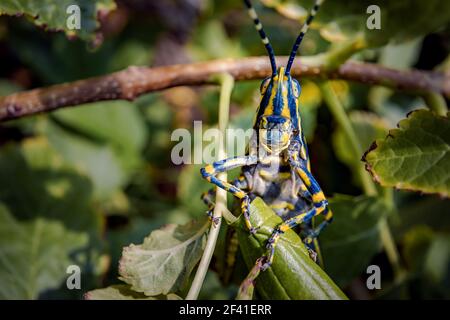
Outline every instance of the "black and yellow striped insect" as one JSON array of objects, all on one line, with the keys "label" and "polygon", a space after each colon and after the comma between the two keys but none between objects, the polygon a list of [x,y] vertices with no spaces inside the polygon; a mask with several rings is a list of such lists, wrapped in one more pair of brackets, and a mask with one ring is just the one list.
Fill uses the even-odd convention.
[{"label": "black and yellow striped insect", "polygon": [[[243,0],[266,49],[270,59],[272,74],[262,81],[260,89],[261,95],[261,101],[256,114],[254,125],[254,132],[250,140],[246,155],[218,161],[201,169],[202,176],[208,181],[232,194],[241,200],[241,208],[248,228],[251,233],[257,232],[249,220],[249,205],[252,199],[259,196],[284,220],[274,231],[267,243],[267,252],[264,258],[263,270],[267,269],[273,262],[274,251],[280,235],[290,229],[300,225],[306,226],[307,234],[304,240],[306,244],[311,244],[325,226],[332,221],[332,212],[328,207],[328,203],[319,185],[311,173],[308,151],[302,128],[301,119],[299,112],[299,100],[301,89],[299,82],[291,76],[290,72],[300,44],[323,0],[317,0],[302,28],[293,46],[287,65],[277,68],[274,51],[253,6],[249,0]],[[242,166],[241,175],[233,182],[223,181],[217,178],[217,174]],[[323,215],[324,219],[321,224],[314,229],[310,227],[312,219],[319,215]],[[211,191],[204,199],[212,211],[213,204]]]}]

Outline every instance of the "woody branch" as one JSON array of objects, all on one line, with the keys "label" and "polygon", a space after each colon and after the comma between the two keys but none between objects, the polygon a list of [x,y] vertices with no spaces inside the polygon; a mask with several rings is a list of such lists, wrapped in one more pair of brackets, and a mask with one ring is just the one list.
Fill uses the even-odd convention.
[{"label": "woody branch", "polygon": [[[47,112],[64,107],[78,105],[97,101],[125,99],[132,100],[143,94],[178,86],[185,86],[213,84],[212,75],[220,73],[229,73],[237,80],[262,79],[271,73],[270,65],[267,57],[251,57],[240,59],[226,59],[195,63],[157,67],[153,68],[132,66],[124,70],[103,76],[21,92],[0,98],[0,121],[18,118],[42,112]],[[322,79],[343,79],[368,84],[385,86],[414,93],[436,92],[450,99],[450,74],[446,73],[414,70],[402,71],[388,68],[374,64],[349,61],[333,69],[328,68],[317,57],[304,57],[299,59],[294,63],[291,73],[294,77]],[[277,57],[281,66],[286,63],[287,57]]]}]

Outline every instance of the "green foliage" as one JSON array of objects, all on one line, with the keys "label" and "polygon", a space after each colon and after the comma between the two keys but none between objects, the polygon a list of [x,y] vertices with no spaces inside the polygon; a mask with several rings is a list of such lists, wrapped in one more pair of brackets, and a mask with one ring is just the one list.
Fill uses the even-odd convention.
[{"label": "green foliage", "polygon": [[[364,150],[368,149],[373,141],[376,139],[384,137],[388,129],[387,125],[382,118],[370,113],[357,111],[349,112],[349,117],[352,125],[359,139],[359,143]],[[352,151],[349,143],[347,140],[342,128],[338,127],[333,137],[333,144],[336,154],[340,161],[341,161],[353,169],[360,165],[360,159],[355,159],[352,155]]]},{"label": "green foliage", "polygon": [[121,284],[122,285],[114,285],[107,288],[101,289],[97,289],[86,293],[85,298],[87,300],[178,300],[181,298],[174,294],[169,294],[163,298],[162,296],[157,298],[153,297],[149,297],[135,291],[131,290],[129,286]]},{"label": "green foliage", "polygon": [[[379,1],[362,0],[349,2],[344,5],[337,1],[324,1],[320,13],[315,20],[317,24],[321,25],[320,34],[329,41],[336,42],[350,40],[362,34],[369,46],[381,46],[391,42],[404,42],[425,34],[435,31],[450,21],[449,4],[438,0],[434,0],[425,2],[420,0],[400,1],[378,0]],[[275,9],[279,13],[293,20],[304,21],[314,1],[308,1],[261,0],[264,4]],[[372,30],[366,27],[366,21],[373,12],[368,13],[367,8],[372,5],[380,7],[380,14],[381,30]]]},{"label": "green foliage", "polygon": [[11,145],[4,147],[0,155],[0,195],[0,199],[19,219],[31,219],[38,217],[61,221],[67,228],[78,231],[84,231],[89,230],[95,233],[100,230],[100,220],[97,213],[90,205],[92,194],[92,185],[86,177],[81,175],[72,167],[65,164],[62,159],[48,143],[44,138],[33,138],[24,141],[21,145]]},{"label": "green foliage", "polygon": [[99,198],[106,199],[117,193],[120,188],[127,183],[128,177],[138,169],[142,163],[141,154],[147,139],[147,132],[144,123],[138,110],[133,104],[125,102],[103,102],[89,105],[85,107],[68,109],[59,111],[54,114],[55,122],[50,122],[45,125],[42,130],[49,138],[50,142],[63,156],[65,160],[76,166],[80,166],[93,180],[96,194]]},{"label": "green foliage", "polygon": [[40,218],[25,222],[19,222],[10,214],[4,205],[0,205],[0,281],[2,285],[0,291],[0,299],[36,299],[41,291],[56,288],[66,278],[66,268],[75,261],[68,257],[75,250],[86,246],[88,240],[85,234],[73,232],[66,229],[62,223]]},{"label": "green foliage", "polygon": [[179,291],[185,284],[193,269],[200,259],[204,245],[205,237],[205,233],[209,224],[204,222],[193,222],[182,226],[172,225],[168,225],[161,229],[152,232],[144,241],[141,245],[132,245],[125,247],[119,265],[120,279],[131,285],[131,287],[134,291],[141,292],[148,296],[155,296]]},{"label": "green foliage", "polygon": [[384,186],[419,191],[429,193],[438,193],[448,197],[450,193],[450,181],[449,177],[450,167],[449,155],[450,134],[449,118],[437,116],[427,110],[419,110],[409,114],[408,118],[399,123],[399,129],[392,129],[385,140],[378,140],[364,156],[368,168],[375,180]]},{"label": "green foliage", "polygon": [[412,270],[412,274],[408,282],[420,287],[423,293],[426,298],[433,298],[438,296],[450,297],[450,293],[448,285],[450,278],[449,266],[450,262],[449,258],[450,242],[449,235],[434,231],[430,228],[423,225],[419,225],[409,230],[404,236],[402,240],[403,248],[403,254],[408,267]]},{"label": "green foliage", "polygon": [[332,279],[339,285],[343,287],[356,277],[364,272],[373,256],[379,252],[381,248],[381,242],[378,230],[378,225],[381,217],[389,212],[382,200],[376,197],[369,197],[365,196],[355,197],[341,195],[337,195],[330,199],[330,206],[334,215],[333,223],[327,229],[320,238],[320,246],[324,261],[325,269]]},{"label": "green foliage", "polygon": [[[135,101],[99,102],[0,124],[0,298],[80,298],[87,292],[85,299],[178,299],[186,297],[203,250],[209,224],[182,224],[205,215],[206,209],[199,195],[211,187],[199,174],[200,164],[174,166],[170,159],[173,129],[184,128],[192,132],[193,120],[203,120],[203,130],[217,127],[219,92],[214,86],[177,88],[143,96]],[[336,80],[329,82],[342,106],[342,120],[327,109],[328,99],[323,99],[319,80],[301,78],[300,114],[311,158],[312,170],[329,200],[335,219],[319,237],[324,270],[313,262],[296,233],[288,232],[281,238],[272,268],[260,274],[247,291],[237,291],[257,258],[263,254],[268,236],[280,219],[258,199],[252,205],[252,219],[262,227],[254,237],[241,223],[227,227],[239,233],[240,246],[235,267],[227,266],[229,244],[224,222],[213,257],[199,295],[199,299],[262,298],[316,299],[346,298],[341,289],[352,298],[450,298],[449,200],[440,196],[448,196],[449,148],[448,119],[423,110],[406,117],[407,112],[423,106],[424,100],[432,110],[444,110],[446,105],[434,106],[439,99],[425,99],[413,92]],[[243,8],[242,1],[187,1],[173,1],[163,0],[141,7],[138,1],[125,1],[127,6],[116,6],[113,0],[34,1],[20,0],[2,0],[0,6],[0,27],[1,67],[0,74],[0,95],[111,73],[132,65],[155,65],[265,54],[265,50]],[[436,0],[362,1],[325,1],[301,47],[299,57],[315,54],[314,60],[326,64],[330,52],[335,53],[357,40],[363,45],[342,55],[352,59],[402,70],[413,68],[448,70],[448,49],[441,44],[448,42],[449,3]],[[287,55],[314,0],[261,0],[254,3],[277,54]],[[237,82],[231,98],[229,128],[250,129],[260,96],[258,80]],[[375,292],[357,286],[367,278],[366,269],[369,264],[378,264],[382,271],[382,289]],[[79,265],[82,271],[82,290],[67,290],[65,283],[69,264]],[[377,147],[366,154],[366,165],[381,184],[368,193],[372,177],[363,169],[362,154],[348,140],[349,131],[355,134],[358,149],[367,150],[375,140]],[[81,6],[82,30],[67,30],[68,4]],[[381,8],[381,30],[368,30],[366,7],[374,4]],[[393,239],[387,239],[381,222],[391,230]],[[237,203],[229,195],[228,209],[238,208]],[[385,138],[389,128],[401,120],[400,125]],[[227,176],[231,180],[239,173],[235,170]],[[91,51],[85,42],[99,46]],[[399,266],[391,257],[399,254]],[[117,276],[125,282],[117,285]],[[345,121],[351,125],[343,130]],[[202,143],[193,139],[191,145]]]},{"label": "green foliage", "polygon": [[[256,288],[260,296],[265,299],[291,299],[295,300],[316,299],[346,299],[345,295],[318,265],[313,261],[299,236],[293,231],[289,230],[281,236],[276,248],[273,265],[268,269],[260,274],[257,280]],[[240,247],[245,261],[249,269],[253,267],[256,259],[265,254],[265,246],[274,228],[283,221],[258,197],[251,203],[250,214],[252,225],[258,229],[256,235],[251,235],[246,227],[242,217],[236,224]]]},{"label": "green foliage", "polygon": [[[15,15],[24,15],[31,20],[38,26],[43,27],[48,30],[59,30],[63,31],[69,36],[77,36],[85,40],[93,40],[96,32],[99,26],[97,19],[100,14],[105,14],[117,7],[113,0],[98,0],[94,1],[84,0],[46,0],[37,2],[32,0],[4,0],[0,5],[0,14]],[[66,12],[67,8],[72,5],[79,5],[81,16],[81,30],[70,30],[67,25],[67,20],[70,15]]]}]

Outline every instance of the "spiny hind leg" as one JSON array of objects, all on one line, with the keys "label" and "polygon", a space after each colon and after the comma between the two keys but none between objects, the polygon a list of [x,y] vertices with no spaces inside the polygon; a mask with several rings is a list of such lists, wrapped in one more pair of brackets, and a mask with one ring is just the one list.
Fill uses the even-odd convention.
[{"label": "spiny hind leg", "polygon": [[255,233],[256,229],[252,227],[250,220],[250,213],[249,208],[250,202],[250,198],[246,192],[230,183],[226,181],[217,178],[217,175],[222,172],[225,172],[238,167],[246,166],[256,164],[257,160],[257,157],[253,155],[249,155],[247,156],[235,157],[226,159],[224,160],[218,161],[201,169],[201,173],[203,177],[208,181],[232,194],[241,200],[241,210],[244,215],[245,221],[247,227],[251,233]]}]

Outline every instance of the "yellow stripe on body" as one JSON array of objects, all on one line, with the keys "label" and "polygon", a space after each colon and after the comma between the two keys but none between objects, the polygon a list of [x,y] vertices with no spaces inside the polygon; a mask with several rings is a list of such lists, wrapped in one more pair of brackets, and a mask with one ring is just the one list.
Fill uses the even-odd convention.
[{"label": "yellow stripe on body", "polygon": [[287,208],[289,210],[294,210],[295,208],[295,206],[291,203],[285,201],[270,205],[271,208],[274,209],[283,209]]}]

